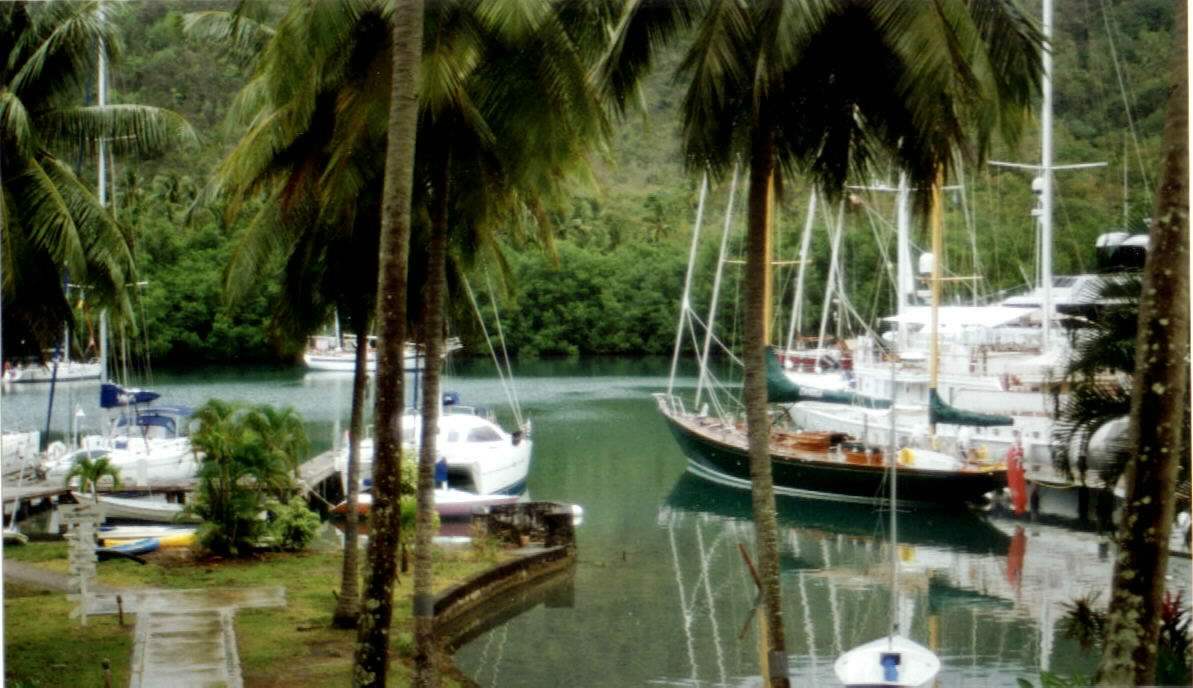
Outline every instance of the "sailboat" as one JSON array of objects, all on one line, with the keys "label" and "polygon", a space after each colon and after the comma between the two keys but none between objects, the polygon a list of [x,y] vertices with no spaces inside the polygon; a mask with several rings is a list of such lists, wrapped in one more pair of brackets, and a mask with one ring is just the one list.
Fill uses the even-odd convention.
[{"label": "sailboat", "polygon": [[[887,502],[886,467],[898,460],[905,468],[905,490],[899,501],[907,506],[954,506],[984,500],[986,495],[1006,484],[1006,468],[1002,462],[977,460],[928,449],[893,446],[888,452],[843,432],[798,430],[781,424],[785,410],[772,421],[769,442],[775,493],[784,495],[875,504]],[[674,391],[675,370],[686,326],[697,317],[689,311],[692,273],[707,184],[702,189],[685,287],[668,391],[654,394],[656,405],[688,459],[688,471],[711,481],[748,490],[751,484],[745,423],[721,405],[713,385],[709,385],[707,403],[703,399],[705,381],[714,378],[708,364],[718,289],[730,223],[725,221],[721,258],[714,283],[712,311],[705,321],[706,330],[693,411]],[[875,409],[885,416],[891,415],[889,399],[865,397],[849,391],[831,391],[793,383],[773,350],[767,350],[767,400],[773,404],[791,404],[807,400]],[[941,410],[955,411],[940,403]],[[728,208],[732,208],[733,184]]]},{"label": "sailboat", "polygon": [[[923,686],[934,679],[941,667],[940,661],[934,652],[902,634],[898,624],[899,594],[898,576],[899,572],[899,558],[897,542],[898,461],[890,464],[890,507],[891,625],[887,635],[864,644],[841,655],[834,664],[834,670],[839,680],[848,688],[863,688],[881,686],[896,686],[908,688]],[[890,446],[894,449],[896,433],[896,415],[892,411],[890,429]],[[893,378],[895,369],[892,361],[891,369]]]}]

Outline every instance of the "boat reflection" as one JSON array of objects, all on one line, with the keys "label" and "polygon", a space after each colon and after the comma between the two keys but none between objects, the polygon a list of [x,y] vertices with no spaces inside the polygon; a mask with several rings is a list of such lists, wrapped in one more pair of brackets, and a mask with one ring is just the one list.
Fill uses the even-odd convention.
[{"label": "boat reflection", "polygon": [[[940,656],[943,666],[936,685],[986,685],[972,678],[997,665],[1005,675],[1034,679],[1040,671],[1089,673],[1096,658],[1083,654],[1057,630],[1067,603],[1096,592],[1106,599],[1114,560],[1114,546],[1099,535],[1023,521],[990,518],[975,512],[908,511],[899,513],[900,607],[895,611],[903,633],[923,642]],[[869,506],[779,497],[777,504],[781,543],[780,569],[792,680],[814,685],[834,685],[832,662],[842,651],[888,630],[890,570],[885,512]],[[731,685],[754,634],[745,626],[757,595],[737,546],[754,549],[750,494],[739,490],[723,488],[685,473],[659,506],[657,525],[667,533],[680,607],[678,618],[686,639],[693,675]],[[1173,568],[1174,584],[1187,592],[1189,573]],[[725,658],[738,658],[726,672]]]}]

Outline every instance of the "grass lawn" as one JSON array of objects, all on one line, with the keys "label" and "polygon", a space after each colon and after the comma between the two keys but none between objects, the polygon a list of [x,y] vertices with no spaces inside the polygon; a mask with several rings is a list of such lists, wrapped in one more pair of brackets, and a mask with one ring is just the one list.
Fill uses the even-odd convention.
[{"label": "grass lawn", "polygon": [[[147,566],[123,559],[98,563],[98,581],[112,586],[131,588],[147,587],[180,589],[284,584],[288,606],[276,609],[246,609],[238,611],[236,627],[245,687],[285,686],[294,688],[348,685],[356,632],[330,628],[338,590],[342,556],[340,551],[261,554],[240,560],[195,559],[186,550],[164,550],[149,556]],[[111,660],[112,686],[128,686],[135,616],[127,615],[122,628],[115,616],[92,616],[85,627],[68,615],[74,605],[64,594],[35,587],[4,585],[4,684],[10,688],[53,686],[104,687],[102,660]],[[400,575],[395,597],[390,685],[409,686],[412,674],[408,660],[413,650],[411,608],[413,572]],[[436,552],[435,586],[440,591],[494,564],[502,554],[491,547]],[[67,571],[67,550],[64,543],[51,542],[4,548],[4,560],[24,561],[57,573]],[[444,677],[443,686],[472,685],[466,677]]]}]

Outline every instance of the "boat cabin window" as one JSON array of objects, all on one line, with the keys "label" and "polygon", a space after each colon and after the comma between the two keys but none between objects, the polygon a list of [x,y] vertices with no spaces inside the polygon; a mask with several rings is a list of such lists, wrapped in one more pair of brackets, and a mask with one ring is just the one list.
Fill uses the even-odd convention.
[{"label": "boat cabin window", "polygon": [[491,442],[500,441],[501,437],[493,428],[486,426],[474,427],[469,431],[467,441],[470,442]]}]

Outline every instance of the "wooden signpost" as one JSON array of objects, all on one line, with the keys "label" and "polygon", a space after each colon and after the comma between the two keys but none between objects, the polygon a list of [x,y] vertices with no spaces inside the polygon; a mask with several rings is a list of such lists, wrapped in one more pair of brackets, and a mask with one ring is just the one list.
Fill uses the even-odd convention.
[{"label": "wooden signpost", "polygon": [[71,504],[58,506],[61,513],[61,522],[69,527],[70,531],[65,537],[70,542],[69,567],[71,593],[68,598],[79,603],[70,613],[71,618],[80,618],[82,626],[87,624],[87,613],[93,588],[97,562],[95,529],[97,524],[104,520],[103,508],[98,504],[85,505]]}]

